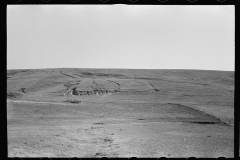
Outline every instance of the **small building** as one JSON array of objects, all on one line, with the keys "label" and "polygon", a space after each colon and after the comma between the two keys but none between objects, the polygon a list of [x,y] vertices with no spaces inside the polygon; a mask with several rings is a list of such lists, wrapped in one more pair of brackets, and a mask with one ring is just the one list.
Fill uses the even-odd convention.
[{"label": "small building", "polygon": [[78,90],[77,92],[76,87],[75,87],[71,90],[71,94],[74,95],[79,95]]}]

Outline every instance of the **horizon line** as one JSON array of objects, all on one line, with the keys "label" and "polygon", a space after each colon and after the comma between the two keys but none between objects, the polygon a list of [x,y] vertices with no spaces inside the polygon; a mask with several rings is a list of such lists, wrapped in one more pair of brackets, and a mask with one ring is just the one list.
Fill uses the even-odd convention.
[{"label": "horizon line", "polygon": [[116,69],[121,70],[189,70],[204,71],[224,71],[235,72],[235,70],[221,70],[205,69],[148,69],[144,68],[146,69],[142,68],[76,68],[72,67],[72,68],[65,67],[63,68],[33,68],[17,69],[6,69],[9,70],[39,70],[43,69],[41,70],[54,69],[103,69],[112,70]]}]

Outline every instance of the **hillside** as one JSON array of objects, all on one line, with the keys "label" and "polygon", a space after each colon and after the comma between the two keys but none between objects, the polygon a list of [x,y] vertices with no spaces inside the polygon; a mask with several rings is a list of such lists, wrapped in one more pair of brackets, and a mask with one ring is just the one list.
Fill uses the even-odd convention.
[{"label": "hillside", "polygon": [[[170,156],[176,157],[197,154],[197,157],[214,157],[218,155],[229,156],[233,155],[234,97],[234,72],[224,71],[184,70],[154,70],[132,69],[88,69],[66,68],[51,69],[7,70],[8,127],[10,155],[27,156],[35,156],[46,155],[63,157],[71,155],[87,157],[102,156],[118,157],[133,156],[145,156],[149,157]],[[190,140],[186,145],[188,152],[180,151],[178,145],[172,146],[169,141],[185,145],[185,138]],[[167,145],[162,150],[156,148],[161,143]],[[212,148],[216,140],[218,141],[218,148]],[[208,135],[212,137],[205,141],[203,137]],[[37,142],[42,135],[44,143]],[[34,149],[36,145],[40,148],[40,152]],[[57,150],[67,151],[62,155]],[[200,143],[205,149],[196,147]],[[94,151],[84,151],[87,147]],[[74,149],[63,148],[69,145]],[[45,150],[49,150],[47,154],[43,154]],[[119,147],[113,149],[113,144]],[[146,147],[139,147],[140,143]],[[133,150],[128,153],[129,147]],[[53,140],[47,140],[52,136]],[[48,148],[44,144],[52,146]],[[64,146],[59,148],[60,143]],[[78,154],[79,150],[84,152]],[[29,139],[25,139],[27,134]],[[77,133],[81,134],[80,138]],[[150,138],[147,134],[151,134]]]}]

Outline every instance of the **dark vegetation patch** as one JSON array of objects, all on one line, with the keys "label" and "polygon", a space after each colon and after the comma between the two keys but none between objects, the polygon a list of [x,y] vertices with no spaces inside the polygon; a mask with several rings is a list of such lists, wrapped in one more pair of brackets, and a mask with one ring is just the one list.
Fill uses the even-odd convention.
[{"label": "dark vegetation patch", "polygon": [[83,75],[92,76],[95,74],[88,72],[81,72]]},{"label": "dark vegetation patch", "polygon": [[205,121],[193,121],[188,123],[202,124],[218,124],[220,122],[215,122],[209,121],[211,122],[207,121],[203,122]]},{"label": "dark vegetation patch", "polygon": [[8,93],[7,94],[7,98],[18,98],[22,96],[20,93],[12,92]]},{"label": "dark vegetation patch", "polygon": [[73,75],[83,78],[84,77],[78,74],[74,73],[73,73]]},{"label": "dark vegetation patch", "polygon": [[106,142],[112,143],[113,141],[113,140],[108,138],[104,138],[103,141]]},{"label": "dark vegetation patch", "polygon": [[18,91],[25,93],[26,93],[25,88],[20,88],[20,90]]},{"label": "dark vegetation patch", "polygon": [[152,89],[156,92],[159,92],[161,90],[157,89]]},{"label": "dark vegetation patch", "polygon": [[61,74],[71,78],[77,78],[72,76],[71,76],[67,74],[60,71]]},{"label": "dark vegetation patch", "polygon": [[184,96],[188,96],[192,97],[196,95],[182,95]]},{"label": "dark vegetation patch", "polygon": [[123,78],[127,78],[127,77],[121,74],[112,74],[98,73],[83,72],[80,72],[84,75],[89,76],[93,76],[106,77],[110,77]]},{"label": "dark vegetation patch", "polygon": [[93,156],[107,156],[107,154],[99,152],[98,152]]},{"label": "dark vegetation patch", "polygon": [[96,124],[106,124],[104,123],[93,123]]},{"label": "dark vegetation patch", "polygon": [[75,103],[81,103],[81,101],[75,100],[65,100],[62,102]]}]

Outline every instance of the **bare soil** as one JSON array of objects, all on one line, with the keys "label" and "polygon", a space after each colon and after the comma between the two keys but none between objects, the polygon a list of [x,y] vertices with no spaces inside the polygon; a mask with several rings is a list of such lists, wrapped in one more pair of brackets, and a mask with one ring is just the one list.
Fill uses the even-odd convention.
[{"label": "bare soil", "polygon": [[[7,72],[7,119],[8,141],[8,157],[14,157],[185,157],[234,157],[234,72],[183,70],[140,70],[62,69],[42,69],[40,70],[11,70]],[[73,100],[81,103],[68,103]],[[70,92],[75,87],[74,95]]]}]

